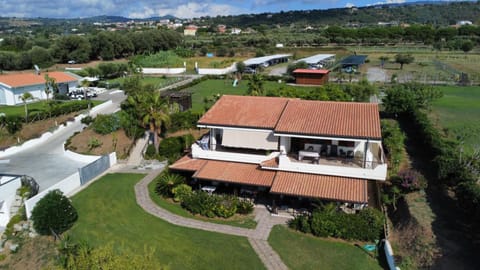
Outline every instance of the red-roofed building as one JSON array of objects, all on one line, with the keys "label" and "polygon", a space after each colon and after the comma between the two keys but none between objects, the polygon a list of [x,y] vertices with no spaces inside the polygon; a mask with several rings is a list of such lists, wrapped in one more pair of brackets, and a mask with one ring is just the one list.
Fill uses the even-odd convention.
[{"label": "red-roofed building", "polygon": [[269,189],[269,193],[287,196],[313,198],[363,204],[367,203],[368,199],[367,191],[368,181],[385,181],[387,174],[387,166],[382,147],[378,105],[370,103],[312,101],[285,98],[241,96],[224,95],[216,103],[198,122],[198,127],[205,128],[211,131],[192,147],[191,156],[185,157],[169,167],[174,170],[194,172],[193,177],[198,180],[252,187],[261,190]]},{"label": "red-roofed building", "polygon": [[45,75],[47,75],[51,78],[55,79],[60,94],[66,94],[69,92],[69,88],[73,88],[77,86],[80,78],[72,74],[63,72],[50,72],[48,73],[43,73],[39,74],[33,73],[19,73],[0,75],[0,105],[14,105],[23,103],[20,97],[26,92],[30,92],[35,99],[46,99],[47,97],[45,91]]},{"label": "red-roofed building", "polygon": [[322,69],[318,70],[314,69],[297,69],[293,71],[293,76],[295,77],[296,83],[296,84],[311,85],[322,85],[328,82],[329,78],[329,70]]}]

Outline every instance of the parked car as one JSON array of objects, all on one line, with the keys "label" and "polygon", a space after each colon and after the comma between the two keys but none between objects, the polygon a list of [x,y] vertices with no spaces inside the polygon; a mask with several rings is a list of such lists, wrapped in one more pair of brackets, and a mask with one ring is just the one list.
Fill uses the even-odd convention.
[{"label": "parked car", "polygon": [[244,72],[246,74],[255,74],[256,72],[256,70],[250,67],[245,67]]},{"label": "parked car", "polygon": [[66,63],[71,64],[76,64],[76,61],[74,60],[70,60]]}]

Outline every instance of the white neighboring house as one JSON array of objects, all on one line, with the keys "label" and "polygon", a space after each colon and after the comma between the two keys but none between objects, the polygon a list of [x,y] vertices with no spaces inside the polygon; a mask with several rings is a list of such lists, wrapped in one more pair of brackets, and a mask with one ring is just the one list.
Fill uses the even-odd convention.
[{"label": "white neighboring house", "polygon": [[[70,73],[62,72],[49,72],[47,73],[42,73],[38,74],[34,73],[19,73],[0,75],[0,105],[15,105],[23,103],[20,97],[26,92],[30,92],[35,100],[42,100],[47,98],[45,91],[45,75],[47,75],[55,80],[58,86],[58,90],[60,94],[68,94],[70,88],[74,88],[78,86],[80,77]],[[53,97],[53,91],[49,97]]]},{"label": "white neighboring house", "polygon": [[387,174],[387,164],[383,152],[378,104],[368,103],[311,101],[289,98],[239,96],[224,95],[216,103],[198,122],[197,127],[209,129],[209,134],[196,144],[192,145],[192,152],[169,167],[174,170],[194,172],[193,177],[205,184],[223,183],[251,187],[257,187],[281,198],[285,197],[321,199],[363,205],[369,204],[368,182],[385,181]]}]

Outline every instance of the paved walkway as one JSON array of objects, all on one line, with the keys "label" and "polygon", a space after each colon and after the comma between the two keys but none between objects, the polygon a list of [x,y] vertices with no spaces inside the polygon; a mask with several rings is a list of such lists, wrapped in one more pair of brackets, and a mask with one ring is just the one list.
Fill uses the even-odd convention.
[{"label": "paved walkway", "polygon": [[138,183],[135,186],[136,201],[145,211],[166,221],[172,224],[192,228],[238,236],[247,237],[251,245],[262,261],[268,270],[284,270],[288,269],[277,254],[270,246],[267,241],[270,232],[273,226],[279,224],[285,224],[288,219],[281,217],[273,217],[264,206],[256,206],[254,212],[257,225],[256,229],[250,229],[242,228],[226,225],[211,223],[183,217],[174,214],[160,207],[151,200],[148,190],[148,185],[161,171],[161,169],[153,170]]}]

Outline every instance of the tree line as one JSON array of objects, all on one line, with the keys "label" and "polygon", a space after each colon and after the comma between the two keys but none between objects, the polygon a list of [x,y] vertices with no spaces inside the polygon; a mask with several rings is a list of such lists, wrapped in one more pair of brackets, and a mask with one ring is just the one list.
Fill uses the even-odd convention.
[{"label": "tree line", "polygon": [[169,30],[152,29],[140,32],[101,32],[97,34],[90,34],[85,36],[77,35],[71,35],[61,36],[55,39],[47,40],[43,38],[29,39],[25,37],[13,35],[5,37],[0,46],[0,70],[14,70],[31,69],[35,64],[40,67],[45,68],[57,63],[66,63],[70,61],[77,63],[82,63],[94,60],[110,60],[122,58],[138,54],[149,54],[164,50],[173,49],[180,45],[182,39],[179,33]]},{"label": "tree line", "polygon": [[407,27],[396,26],[388,27],[381,27],[377,26],[357,28],[337,26],[333,26],[310,29],[300,28],[296,27],[292,28],[283,28],[269,27],[253,34],[231,35],[220,35],[202,34],[205,36],[195,39],[185,39],[186,46],[193,48],[201,48],[206,46],[215,47],[226,46],[230,48],[237,47],[273,48],[275,44],[280,43],[287,47],[306,46],[312,47],[332,44],[345,45],[386,45],[409,44],[417,44],[432,45],[435,49],[462,50],[465,43],[470,43],[472,48],[480,43],[480,27],[469,25],[462,26],[458,28],[450,27],[435,27],[431,25],[422,25],[418,24]]}]

